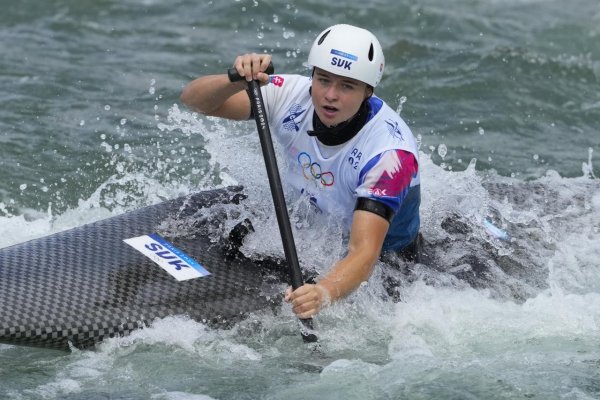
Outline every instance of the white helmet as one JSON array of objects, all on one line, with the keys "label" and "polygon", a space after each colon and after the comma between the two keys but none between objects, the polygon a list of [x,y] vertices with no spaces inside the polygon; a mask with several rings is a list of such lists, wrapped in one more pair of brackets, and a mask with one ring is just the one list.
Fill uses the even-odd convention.
[{"label": "white helmet", "polygon": [[355,79],[364,82],[373,87],[377,86],[382,76],[385,62],[382,48],[378,40],[370,31],[350,25],[340,24],[329,27],[319,34],[312,45],[308,58],[307,64],[312,67],[317,67],[331,73]]}]

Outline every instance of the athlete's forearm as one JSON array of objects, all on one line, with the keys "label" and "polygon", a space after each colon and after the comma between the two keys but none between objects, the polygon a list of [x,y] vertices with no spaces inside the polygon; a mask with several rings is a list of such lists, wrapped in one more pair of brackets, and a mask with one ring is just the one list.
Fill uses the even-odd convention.
[{"label": "athlete's forearm", "polygon": [[345,297],[357,288],[362,282],[367,280],[372,270],[374,262],[370,262],[369,257],[361,257],[359,253],[353,253],[341,260],[333,267],[331,271],[316,284],[306,284],[293,291],[290,289],[286,292],[285,301],[292,303],[293,311],[301,318],[309,318],[315,315],[323,308],[331,303]]},{"label": "athlete's forearm", "polygon": [[354,213],[349,245],[348,254],[336,263],[327,274],[316,285],[306,284],[293,291],[289,290],[286,294],[285,300],[292,303],[293,311],[301,318],[307,318],[312,317],[331,302],[342,299],[347,296],[359,287],[361,283],[368,280],[380,253],[383,242],[389,226],[388,220],[369,211],[357,210]]},{"label": "athlete's forearm", "polygon": [[373,257],[373,254],[363,254],[351,253],[336,263],[326,276],[319,280],[318,285],[322,286],[328,293],[330,301],[334,302],[344,298],[354,291],[364,282],[368,280],[372,272],[377,256]]},{"label": "athlete's forearm", "polygon": [[367,211],[356,210],[354,215],[349,245],[348,254],[334,265],[327,275],[317,283],[327,290],[332,302],[346,297],[360,286],[364,282],[368,280],[379,257],[381,249],[389,224],[385,219],[380,216]]}]

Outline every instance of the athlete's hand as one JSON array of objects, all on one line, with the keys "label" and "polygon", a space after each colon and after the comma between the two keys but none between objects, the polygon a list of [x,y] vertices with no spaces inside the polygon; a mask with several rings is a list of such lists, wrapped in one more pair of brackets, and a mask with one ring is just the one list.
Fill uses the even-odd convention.
[{"label": "athlete's hand", "polygon": [[291,287],[287,289],[284,300],[292,305],[294,313],[301,319],[306,319],[315,315],[323,308],[329,305],[331,301],[329,293],[326,288],[318,284],[306,284],[292,291]]},{"label": "athlete's hand", "polygon": [[259,54],[253,53],[238,56],[234,62],[233,67],[236,69],[240,76],[244,77],[246,81],[258,80],[261,85],[269,83],[269,75],[264,72],[270,64],[272,57],[268,54]]}]

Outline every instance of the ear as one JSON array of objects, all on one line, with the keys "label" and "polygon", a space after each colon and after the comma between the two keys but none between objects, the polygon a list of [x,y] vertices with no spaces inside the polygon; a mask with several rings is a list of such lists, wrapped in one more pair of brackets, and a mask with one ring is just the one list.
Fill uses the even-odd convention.
[{"label": "ear", "polygon": [[372,86],[368,85],[367,85],[365,89],[365,99],[367,99],[371,97],[373,95],[374,91]]}]

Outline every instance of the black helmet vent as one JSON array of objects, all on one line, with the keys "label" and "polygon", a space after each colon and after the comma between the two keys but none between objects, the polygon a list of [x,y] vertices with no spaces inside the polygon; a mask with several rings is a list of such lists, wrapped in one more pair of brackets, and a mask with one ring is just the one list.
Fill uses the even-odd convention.
[{"label": "black helmet vent", "polygon": [[374,48],[372,43],[371,43],[368,56],[369,60],[369,61],[373,61],[374,55]]},{"label": "black helmet vent", "polygon": [[328,34],[329,34],[331,30],[326,31],[319,39],[318,44],[319,45],[321,45],[324,40]]}]

